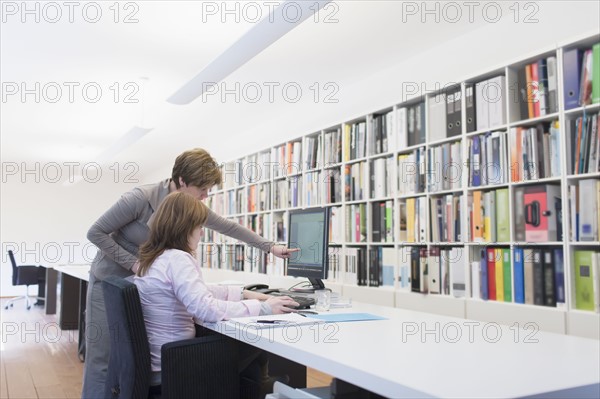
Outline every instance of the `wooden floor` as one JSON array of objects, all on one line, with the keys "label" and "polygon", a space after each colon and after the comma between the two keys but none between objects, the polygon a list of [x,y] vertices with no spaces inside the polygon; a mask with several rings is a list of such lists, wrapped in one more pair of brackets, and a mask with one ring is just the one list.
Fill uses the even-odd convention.
[{"label": "wooden floor", "polygon": [[[63,331],[59,329],[57,315],[45,315],[42,307],[33,307],[27,311],[23,300],[15,302],[13,307],[5,310],[4,305],[7,300],[3,298],[0,302],[0,318],[2,331],[0,345],[0,398],[22,399],[45,398],[80,398],[82,383],[83,365],[77,357],[77,331]],[[307,375],[307,386],[312,387],[329,385],[332,377],[309,368]]]},{"label": "wooden floor", "polygon": [[77,357],[77,335],[75,331],[63,331],[59,329],[57,316],[53,315],[49,316],[45,315],[42,307],[34,307],[27,311],[23,300],[17,301],[12,308],[5,310],[4,305],[7,299],[0,300],[1,309],[2,340],[0,344],[1,363],[0,376],[0,398],[80,398],[81,392],[83,365]]}]

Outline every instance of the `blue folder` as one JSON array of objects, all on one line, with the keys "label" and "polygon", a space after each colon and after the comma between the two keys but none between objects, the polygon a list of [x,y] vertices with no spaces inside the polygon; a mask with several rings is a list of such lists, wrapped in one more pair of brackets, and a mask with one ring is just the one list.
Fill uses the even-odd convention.
[{"label": "blue folder", "polygon": [[564,90],[564,101],[565,111],[580,106],[579,101],[579,96],[581,73],[581,65],[583,53],[580,49],[573,49],[563,52],[563,58]]},{"label": "blue folder", "polygon": [[340,322],[359,321],[382,320],[386,320],[388,319],[377,315],[366,313],[334,313],[332,314],[326,314],[310,315],[310,318],[314,318],[322,320],[326,322]]}]

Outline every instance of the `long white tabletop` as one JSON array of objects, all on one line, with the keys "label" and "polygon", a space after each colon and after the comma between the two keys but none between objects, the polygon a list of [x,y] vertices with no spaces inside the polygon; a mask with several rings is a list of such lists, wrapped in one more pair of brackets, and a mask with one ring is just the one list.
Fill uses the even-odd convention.
[{"label": "long white tabletop", "polygon": [[53,268],[57,271],[81,279],[79,280],[89,281],[89,276],[91,265],[89,264],[70,264],[66,265],[58,265]]},{"label": "long white tabletop", "polygon": [[279,326],[259,330],[234,324],[230,321],[206,325],[211,329],[326,373],[387,397],[458,397],[462,398],[509,397],[521,397],[581,387],[587,387],[568,394],[572,397],[600,397],[600,341],[539,331],[533,325],[508,327],[497,324],[440,316],[394,308],[355,303],[352,308],[334,311],[350,313],[364,312],[383,316],[388,320],[332,323],[304,326]]}]

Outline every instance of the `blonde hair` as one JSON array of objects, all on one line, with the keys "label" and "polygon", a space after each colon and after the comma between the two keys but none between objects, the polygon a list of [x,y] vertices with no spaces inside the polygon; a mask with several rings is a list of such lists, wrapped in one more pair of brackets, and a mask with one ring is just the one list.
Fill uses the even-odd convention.
[{"label": "blonde hair", "polygon": [[180,187],[180,178],[187,185],[192,185],[201,188],[209,188],[222,182],[222,175],[219,166],[214,158],[204,149],[196,148],[180,154],[176,159],[172,171],[172,179],[178,190]]},{"label": "blonde hair", "polygon": [[190,248],[188,241],[194,230],[205,223],[208,215],[208,208],[200,201],[188,194],[183,192],[173,192],[164,199],[156,211],[154,219],[150,227],[150,234],[148,240],[140,247],[139,254],[140,265],[137,272],[137,276],[144,276],[155,260],[159,256],[167,249],[178,249],[192,254],[196,248]]}]

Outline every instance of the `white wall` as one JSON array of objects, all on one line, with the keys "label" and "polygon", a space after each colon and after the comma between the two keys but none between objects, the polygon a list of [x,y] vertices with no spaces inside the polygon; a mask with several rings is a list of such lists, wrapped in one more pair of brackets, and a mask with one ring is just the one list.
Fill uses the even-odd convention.
[{"label": "white wall", "polygon": [[422,88],[421,95],[436,90],[436,84],[442,87],[448,83],[463,81],[550,50],[588,36],[600,35],[600,2],[564,1],[538,2],[539,10],[535,15],[538,23],[515,23],[513,17],[507,17],[494,24],[487,24],[476,30],[462,36],[441,41],[439,46],[425,50],[420,56],[412,58],[399,65],[391,67],[374,76],[369,77],[357,85],[357,91],[365,87],[378,87],[382,90],[363,90],[362,95],[353,98],[361,98],[360,102],[368,104],[366,109],[373,111],[404,100],[403,95],[405,86],[412,91],[415,83]]},{"label": "white wall", "polygon": [[[40,165],[39,179],[35,174],[3,175],[4,180],[1,192],[1,235],[2,239],[0,277],[0,296],[20,295],[24,293],[24,287],[12,287],[12,272],[7,250],[12,249],[19,264],[49,265],[73,262],[85,262],[95,255],[95,247],[88,243],[86,237],[87,231],[93,222],[126,191],[139,183],[127,183],[114,181],[114,177],[108,174],[112,171],[105,168],[102,179],[95,183],[83,181],[71,186],[65,187],[61,182],[53,183],[54,175],[50,176],[48,167],[44,180],[43,165]],[[90,180],[96,180],[90,173]]]},{"label": "white wall", "polygon": [[[331,76],[331,65],[323,65],[324,74],[322,83],[331,80],[338,85],[339,90],[335,95],[336,103],[306,101],[296,104],[287,104],[282,101],[275,101],[265,113],[263,108],[256,108],[260,122],[244,118],[241,110],[254,109],[252,104],[227,104],[230,115],[221,118],[242,121],[241,126],[233,125],[226,121],[216,130],[205,130],[205,124],[198,120],[198,127],[190,126],[190,137],[197,137],[192,144],[182,144],[181,151],[195,145],[207,149],[221,162],[232,160],[364,115],[404,101],[406,87],[413,88],[415,84],[422,89],[419,94],[424,94],[450,82],[458,82],[561,45],[581,37],[599,33],[600,3],[589,1],[539,1],[522,3],[517,23],[511,7],[514,2],[490,2],[503,5],[504,18],[496,23],[481,23],[482,13],[474,13],[476,29],[459,36],[440,36],[437,48],[426,47],[417,55],[388,65],[378,73],[359,76],[349,85],[347,76],[338,80]],[[265,71],[262,81],[299,81],[304,88],[320,78],[312,75],[303,79],[274,65]],[[290,50],[298,60],[296,53],[307,53],[305,64],[321,63],[308,43],[305,48],[296,47]],[[159,170],[148,171],[154,178],[168,175],[172,159],[176,154],[172,153]],[[445,32],[444,21],[436,22],[428,15],[424,24],[427,30]],[[362,56],[359,50],[350,54],[340,50],[338,55],[350,65]],[[245,76],[246,65],[233,75],[244,74],[238,81],[252,81],[253,75]],[[199,115],[206,111],[207,105],[198,100],[195,104]],[[418,37],[398,36],[397,41],[420,41]],[[345,31],[349,22],[340,17],[340,30]],[[530,8],[525,8],[525,4],[535,4],[538,8],[532,16]],[[535,23],[524,23],[527,16],[537,18]],[[370,26],[356,26],[355,29],[369,30]],[[396,24],[402,24],[402,15],[398,15]],[[378,31],[386,32],[386,28],[377,26]],[[334,44],[329,51],[338,53]],[[176,119],[172,121],[176,125],[184,119]],[[368,41],[359,45],[369,46]],[[128,157],[135,159],[131,152]],[[339,45],[347,50],[347,45]],[[389,57],[396,60],[402,57]],[[444,2],[425,2],[430,4]]]},{"label": "white wall", "polygon": [[[285,108],[283,112],[273,113],[258,127],[248,126],[250,133],[247,138],[238,138],[244,146],[239,153],[233,153],[221,161],[231,160],[285,141],[318,131],[390,106],[405,101],[404,88],[412,88],[415,84],[423,89],[418,94],[426,94],[451,82],[459,82],[559,46],[582,37],[600,33],[598,17],[600,13],[600,3],[589,1],[539,1],[535,2],[520,2],[521,6],[517,24],[509,7],[517,2],[490,2],[502,5],[505,17],[496,23],[486,23],[463,35],[455,37],[440,36],[438,47],[426,48],[418,55],[404,60],[376,74],[362,77],[352,85],[340,85],[337,104],[311,103],[301,110],[291,107]],[[538,8],[533,16],[539,21],[533,23],[524,23],[525,17],[530,15],[531,9],[524,9],[524,4],[536,4]],[[447,22],[441,21],[437,24],[430,15],[426,20],[427,27],[433,30]],[[397,37],[397,41],[411,41],[419,38],[407,37]],[[476,19],[481,20],[481,14],[474,13]],[[354,60],[344,54],[349,64]],[[430,5],[444,2],[424,2]],[[400,15],[397,23],[403,23]],[[312,59],[306,62],[319,62]],[[203,143],[208,149],[209,143]],[[357,52],[356,57],[362,56]],[[356,27],[366,29],[370,27]]]}]

